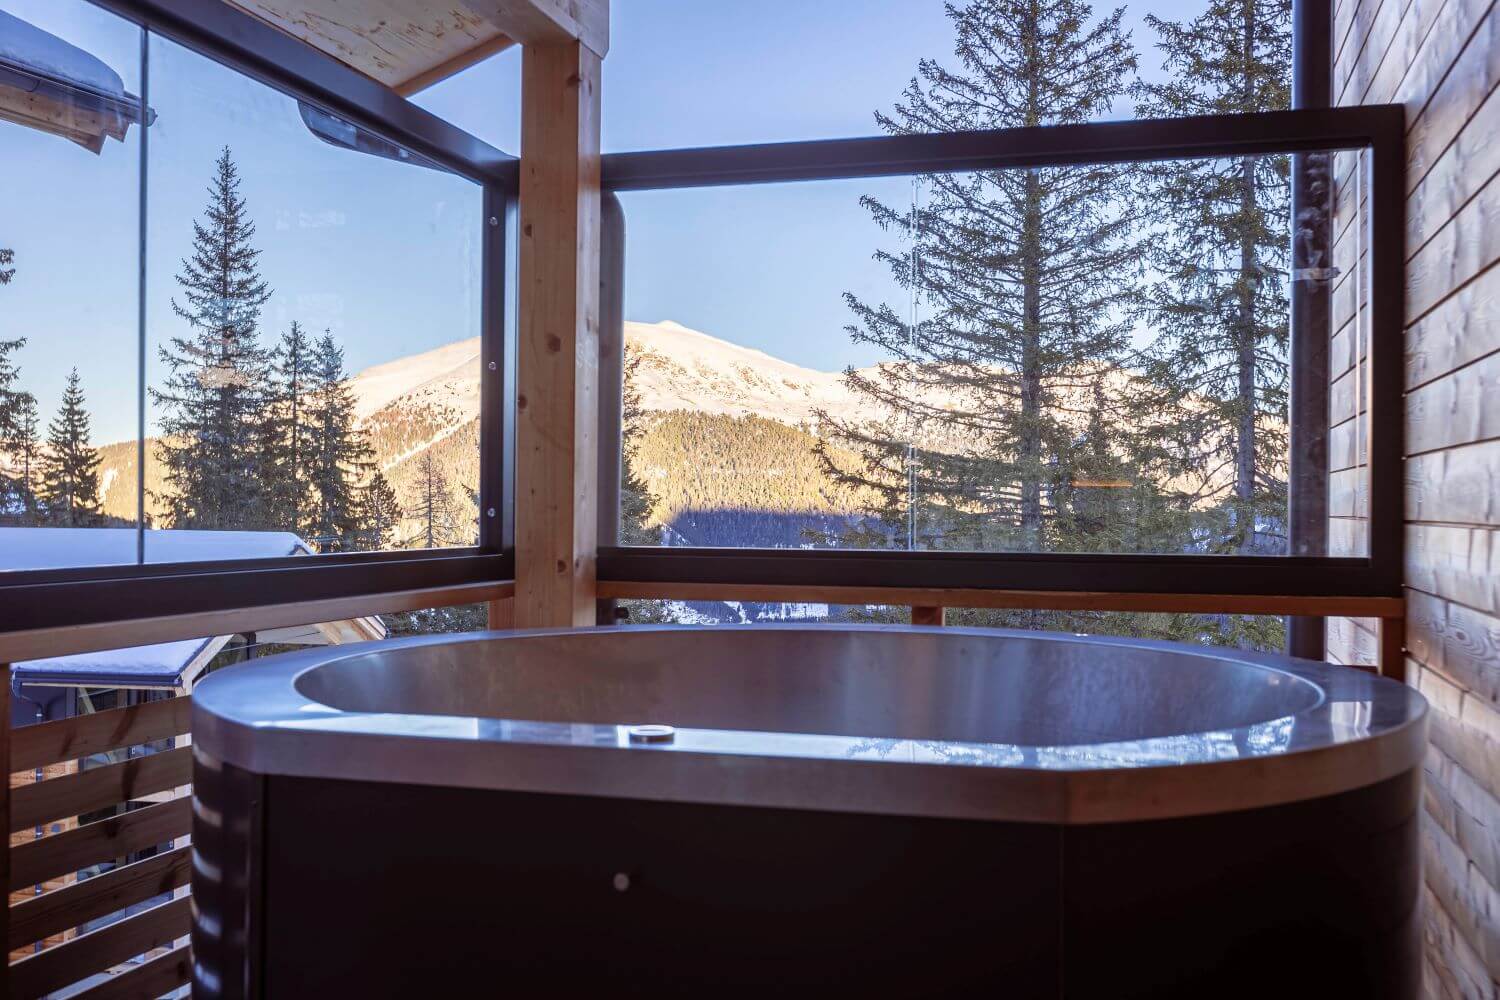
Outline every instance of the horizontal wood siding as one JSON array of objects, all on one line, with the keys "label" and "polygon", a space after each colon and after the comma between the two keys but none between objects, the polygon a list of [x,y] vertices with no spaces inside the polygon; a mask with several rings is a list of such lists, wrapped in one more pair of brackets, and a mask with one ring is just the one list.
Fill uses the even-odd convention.
[{"label": "horizontal wood siding", "polygon": [[[1399,102],[1406,107],[1408,141],[1405,353],[1407,622],[1404,641],[1408,679],[1433,703],[1432,743],[1426,767],[1423,918],[1424,990],[1432,998],[1494,998],[1500,995],[1500,266],[1500,19],[1500,9],[1489,0],[1337,0],[1335,5],[1336,91],[1340,104]],[[1335,287],[1330,439],[1335,485],[1362,461],[1357,417],[1364,409],[1359,314],[1368,307],[1368,282],[1355,273],[1370,247],[1358,224],[1362,197],[1353,155],[1337,159],[1335,264],[1342,272]],[[1378,648],[1379,634],[1369,621],[1338,619],[1329,622],[1329,655],[1363,658]],[[1333,532],[1336,546],[1356,546],[1358,532],[1350,523]],[[1358,512],[1357,498],[1342,497],[1334,509],[1347,517]]]}]

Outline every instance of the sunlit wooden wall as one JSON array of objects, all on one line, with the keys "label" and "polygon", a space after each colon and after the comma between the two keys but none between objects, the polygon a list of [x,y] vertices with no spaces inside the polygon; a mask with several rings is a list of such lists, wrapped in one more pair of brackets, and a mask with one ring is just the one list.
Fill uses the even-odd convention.
[{"label": "sunlit wooden wall", "polygon": [[[1432,744],[1426,774],[1424,933],[1427,994],[1434,997],[1495,997],[1500,991],[1500,529],[1500,270],[1500,97],[1500,12],[1487,0],[1335,0],[1336,90],[1340,104],[1399,102],[1406,106],[1408,127],[1405,481],[1407,529],[1408,676],[1433,702]],[[1340,174],[1338,266],[1345,271],[1334,305],[1342,341],[1335,340],[1334,422],[1353,418],[1362,409],[1357,378],[1358,337],[1351,337],[1361,297],[1354,278],[1357,186],[1348,157]],[[1339,619],[1329,631],[1330,654],[1358,659],[1373,641],[1360,622]],[[1345,460],[1357,459],[1348,433]]]}]

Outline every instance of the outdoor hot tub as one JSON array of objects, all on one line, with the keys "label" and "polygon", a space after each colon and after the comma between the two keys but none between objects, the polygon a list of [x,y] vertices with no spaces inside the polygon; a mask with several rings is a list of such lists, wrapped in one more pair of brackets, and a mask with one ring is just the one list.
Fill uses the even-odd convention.
[{"label": "outdoor hot tub", "polygon": [[503,632],[387,641],[278,656],[214,673],[195,690],[195,996],[212,997],[693,995],[1040,996],[1414,996],[1418,979],[1418,811],[1426,702],[1408,687],[1352,669],[1276,656],[1163,643],[954,628],[756,625]]}]

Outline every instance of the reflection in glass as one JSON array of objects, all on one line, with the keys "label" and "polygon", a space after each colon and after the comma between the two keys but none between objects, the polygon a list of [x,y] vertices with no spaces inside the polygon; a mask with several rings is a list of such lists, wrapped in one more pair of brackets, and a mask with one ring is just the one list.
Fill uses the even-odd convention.
[{"label": "reflection in glass", "polygon": [[[152,37],[152,92],[160,117],[150,145],[148,332],[147,517],[152,526],[172,531],[287,533],[309,553],[464,546],[477,543],[479,322],[482,192],[479,186],[333,115],[279,93],[167,41]],[[199,558],[235,558],[210,547]]]},{"label": "reflection in glass", "polygon": [[0,506],[0,572],[136,562],[138,349],[139,169],[140,134],[157,116],[141,106],[141,34],[135,26],[79,0],[40,2],[0,2],[0,148],[8,171],[0,192]]}]

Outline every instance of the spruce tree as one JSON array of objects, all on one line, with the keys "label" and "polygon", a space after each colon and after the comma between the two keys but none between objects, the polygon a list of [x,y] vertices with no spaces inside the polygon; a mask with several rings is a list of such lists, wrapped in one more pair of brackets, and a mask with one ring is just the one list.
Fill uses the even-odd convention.
[{"label": "spruce tree", "polygon": [[23,338],[0,341],[0,460],[0,497],[0,515],[24,515],[25,505],[22,497],[20,479],[14,472],[17,456],[22,414],[30,396],[18,387],[20,370],[11,358],[12,353],[23,347],[27,341]]},{"label": "spruce tree", "polygon": [[[0,339],[0,515],[19,515],[24,520],[27,516],[27,508],[19,477],[12,474],[9,461],[15,459],[18,448],[22,410],[29,395],[18,388],[19,370],[9,355],[25,346],[25,338]],[[0,286],[8,285],[14,277],[14,251],[8,248],[0,248]]]},{"label": "spruce tree", "polygon": [[395,491],[380,469],[376,468],[362,491],[361,508],[360,544],[366,549],[379,550],[388,549],[394,546],[399,526],[404,514]]},{"label": "spruce tree", "polygon": [[[855,342],[879,347],[891,360],[873,370],[847,372],[845,382],[877,417],[860,423],[825,419],[828,444],[858,454],[857,466],[840,461],[833,446],[821,448],[828,469],[842,484],[874,490],[879,496],[854,544],[1029,551],[1087,547],[1075,532],[1081,525],[1059,515],[1057,497],[1086,455],[1077,411],[1103,386],[1116,407],[1130,382],[1109,376],[1125,362],[1131,330],[1122,312],[1139,252],[1118,195],[1123,169],[1110,165],[930,175],[922,179],[925,204],[902,206],[862,198],[876,223],[905,245],[876,252],[896,281],[922,308],[919,322],[911,303],[873,304],[846,293],[855,322],[847,329]],[[1124,89],[1136,61],[1118,9],[1098,19],[1082,0],[976,0],[947,8],[957,33],[955,70],[926,59],[891,114],[876,114],[882,130],[897,135],[1088,122],[1107,112]],[[1101,426],[1118,425],[1111,413]]]},{"label": "spruce tree", "polygon": [[158,353],[170,371],[162,386],[149,391],[161,414],[156,452],[168,490],[163,498],[169,526],[180,528],[238,529],[263,527],[262,491],[274,473],[262,459],[267,408],[267,353],[257,340],[260,311],[272,293],[260,276],[254,239],[255,228],[239,190],[240,180],[229,149],[225,147],[215,166],[203,220],[194,222],[192,254],[182,260],[176,279],[183,298],[171,301],[176,315],[188,324],[188,333],[172,338]]},{"label": "spruce tree", "polygon": [[263,513],[259,519],[264,526],[300,532],[310,511],[309,487],[312,462],[310,452],[308,398],[314,387],[314,352],[312,343],[298,323],[294,321],[271,353],[269,362],[270,390],[263,428],[264,437],[261,459],[268,472],[261,500]]},{"label": "spruce tree", "polygon": [[48,428],[47,449],[42,457],[40,499],[48,521],[59,526],[74,527],[90,526],[97,522],[100,502],[99,475],[100,456],[90,443],[90,419],[87,412],[79,374],[75,367],[69,375],[58,413]]},{"label": "spruce tree", "polygon": [[355,486],[370,464],[370,449],[363,434],[355,425],[355,399],[346,379],[343,351],[327,331],[314,345],[311,368],[312,388],[307,401],[307,424],[308,484],[311,490],[311,511],[305,526],[306,537],[327,552],[353,545],[360,527],[359,495]]},{"label": "spruce tree", "polygon": [[[1277,553],[1285,551],[1289,229],[1290,221],[1289,157],[1249,156],[1206,160],[1180,160],[1147,165],[1140,171],[1140,202],[1153,228],[1148,262],[1158,278],[1143,293],[1139,315],[1155,329],[1155,339],[1147,352],[1148,381],[1159,391],[1148,405],[1162,415],[1163,469],[1187,484],[1188,500],[1205,513],[1200,531],[1206,548],[1214,552]],[[1139,114],[1153,116],[1240,113],[1285,109],[1290,103],[1291,0],[1212,0],[1204,13],[1187,23],[1148,16],[1171,77],[1166,83],[1135,85]]]},{"label": "spruce tree", "polygon": [[21,524],[35,524],[40,522],[38,495],[40,464],[39,418],[35,397],[28,393],[20,393],[16,408],[15,429],[10,446],[11,457],[15,465],[16,498]]},{"label": "spruce tree", "polygon": [[408,547],[435,548],[455,545],[457,514],[447,479],[435,459],[431,449],[423,450],[417,461],[416,477],[407,507],[409,517],[418,521],[418,533],[408,540]]},{"label": "spruce tree", "polygon": [[647,545],[656,543],[655,534],[649,525],[654,499],[640,469],[640,451],[645,419],[641,404],[641,393],[636,381],[641,355],[633,352],[625,357],[622,375],[622,431],[620,507],[620,543],[624,545]]}]

